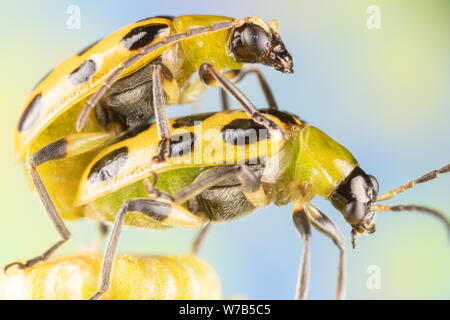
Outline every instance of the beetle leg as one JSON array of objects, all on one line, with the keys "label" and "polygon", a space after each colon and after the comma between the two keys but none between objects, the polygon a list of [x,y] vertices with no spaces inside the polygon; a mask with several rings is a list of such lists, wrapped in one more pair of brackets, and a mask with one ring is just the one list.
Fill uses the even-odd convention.
[{"label": "beetle leg", "polygon": [[110,120],[107,112],[100,102],[95,106],[95,112],[97,120],[103,130],[106,130],[107,125]]},{"label": "beetle leg", "polygon": [[303,243],[303,250],[299,269],[298,274],[298,278],[297,282],[295,300],[301,300],[306,299],[309,281],[310,267],[310,250],[311,230],[309,221],[304,209],[303,206],[298,204],[299,203],[294,202],[293,215],[293,220],[294,224],[302,239]]},{"label": "beetle leg", "polygon": [[201,247],[204,241],[206,236],[209,232],[212,226],[210,222],[208,222],[201,230],[197,235],[192,245],[190,253],[193,255],[197,255],[197,254]]},{"label": "beetle leg", "polygon": [[[139,198],[130,200],[125,203],[120,210],[116,218],[108,243],[103,261],[98,287],[98,292],[90,298],[93,299],[99,299],[109,288],[111,279],[112,265],[117,252],[119,238],[123,225],[125,216],[127,212],[136,211],[141,213],[166,225],[177,227],[182,227],[197,228],[209,222],[206,218],[193,214],[180,205],[232,175],[236,175],[241,183],[243,192],[249,200],[256,206],[267,203],[264,191],[259,180],[247,166],[238,165],[229,168],[228,170],[219,174],[212,175],[200,181],[194,183],[177,193],[173,200],[167,197],[163,197],[152,199]],[[152,189],[152,194],[156,192]]]},{"label": "beetle leg", "polygon": [[[207,189],[212,187],[224,180],[228,179],[232,176],[236,176],[241,184],[242,191],[246,197],[255,207],[259,207],[267,205],[268,201],[265,192],[259,179],[247,166],[239,165],[228,168],[230,169],[209,176],[199,181],[193,183],[189,186],[177,193],[175,197],[175,201],[181,204],[190,199],[191,199]],[[207,234],[210,230],[212,224],[208,224],[197,235],[191,248],[191,254],[197,254]]]},{"label": "beetle leg", "polygon": [[285,139],[285,135],[282,129],[270,119],[265,116],[261,113],[258,110],[253,104],[235,85],[218,71],[209,62],[205,62],[200,66],[199,71],[199,75],[201,80],[207,85],[212,84],[214,80],[226,91],[235,98],[242,107],[247,114],[256,122],[266,127],[269,131],[274,132],[279,132]]},{"label": "beetle leg", "polygon": [[[254,66],[248,65],[244,65],[241,69],[235,70],[230,70],[223,73],[224,77],[234,84],[240,81],[246,74],[251,73],[256,73],[261,87],[263,91],[269,107],[271,109],[278,109],[278,107],[270,87],[262,74],[258,68]],[[199,77],[194,80],[184,91],[182,97],[181,95],[180,103],[191,103],[199,100],[197,99],[206,89],[203,83]],[[220,90],[222,105],[222,110],[228,110],[229,108],[228,97],[225,90],[221,87]],[[210,82],[206,85],[213,86],[216,84]]]},{"label": "beetle leg", "polygon": [[181,204],[194,197],[206,190],[231,177],[232,176],[236,176],[241,184],[242,191],[248,200],[256,207],[261,207],[267,205],[268,201],[265,192],[259,179],[247,166],[243,165],[230,166],[227,170],[209,176],[199,181],[192,183],[191,185],[180,191],[175,196],[175,202]]},{"label": "beetle leg", "polygon": [[132,66],[143,58],[154,53],[162,48],[171,46],[185,39],[204,35],[205,33],[216,32],[229,29],[240,26],[245,23],[251,21],[251,19],[236,19],[234,20],[213,22],[206,26],[194,27],[189,29],[182,33],[173,34],[142,48],[135,54],[130,57],[115,69],[112,72],[97,91],[89,98],[86,105],[81,112],[77,120],[76,128],[78,132],[82,129],[93,107],[99,102],[102,97],[113,84],[121,75],[123,71]]},{"label": "beetle leg", "polygon": [[228,96],[226,92],[223,88],[220,88],[220,92],[222,105],[222,110],[228,110],[230,109],[229,106]]},{"label": "beetle leg", "polygon": [[317,208],[310,204],[306,204],[304,207],[308,219],[315,228],[320,232],[333,240],[333,241],[338,247],[340,251],[339,263],[335,299],[342,300],[340,299],[345,299],[346,278],[346,263],[344,238],[342,234],[336,225],[325,215]]},{"label": "beetle leg", "polygon": [[7,265],[4,269],[5,271],[11,266],[16,265],[22,269],[30,267],[39,262],[47,260],[59,247],[69,239],[71,235],[57,211],[57,210],[37,170],[37,167],[48,161],[67,158],[75,156],[102,146],[112,138],[113,134],[102,132],[96,133],[82,133],[69,135],[45,146],[32,155],[30,159],[30,171],[33,182],[38,194],[58,233],[62,239],[55,244],[42,255],[29,260],[24,263],[14,262]]},{"label": "beetle leg", "polygon": [[[265,192],[259,179],[247,166],[241,165],[237,165],[228,168],[225,170],[207,177],[199,181],[192,183],[191,185],[180,191],[175,195],[174,200],[177,204],[182,204],[198,195],[204,191],[233,176],[236,176],[241,184],[242,191],[246,197],[255,207],[259,207],[267,205],[268,201]],[[208,224],[197,236],[191,249],[191,254],[196,254],[198,251],[210,227]],[[149,181],[145,180],[147,191],[151,194],[155,194],[160,197],[164,196],[167,198],[168,196],[154,188],[154,186]]]},{"label": "beetle leg", "polygon": [[107,224],[100,222],[98,225],[98,230],[99,236],[101,239],[102,241],[106,236],[107,234],[109,229]]},{"label": "beetle leg", "polygon": [[93,253],[99,252],[102,245],[106,237],[109,230],[108,225],[102,222],[98,222],[98,233],[96,238],[92,243],[88,244],[88,245],[86,249],[87,252],[95,252]]},{"label": "beetle leg", "polygon": [[242,80],[244,76],[250,73],[255,73],[258,79],[260,85],[262,89],[270,109],[274,109],[278,110],[279,109],[272,92],[269,85],[262,74],[260,70],[256,66],[250,65],[244,65],[241,69],[235,70],[226,71],[223,75],[234,84]]},{"label": "beetle leg", "polygon": [[170,135],[169,122],[167,114],[166,105],[163,88],[161,66],[160,64],[155,64],[153,68],[152,76],[153,84],[153,104],[155,115],[158,136],[159,140],[158,149],[158,155],[153,159],[158,162],[162,162],[166,160],[170,154]]},{"label": "beetle leg", "polygon": [[125,217],[128,212],[140,212],[150,218],[169,226],[180,227],[196,228],[200,227],[206,223],[205,219],[190,212],[174,202],[166,199],[157,199],[135,198],[127,201],[122,207],[116,217],[107,246],[103,260],[100,275],[98,286],[98,292],[91,297],[91,300],[99,299],[110,287],[113,263],[115,257],[117,253],[118,245],[119,240]]}]

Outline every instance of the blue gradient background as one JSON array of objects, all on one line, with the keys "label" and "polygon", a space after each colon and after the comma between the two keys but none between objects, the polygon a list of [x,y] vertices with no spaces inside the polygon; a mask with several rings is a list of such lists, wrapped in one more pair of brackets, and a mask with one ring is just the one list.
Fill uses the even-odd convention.
[{"label": "blue gradient background", "polygon": [[[54,243],[57,237],[38,199],[29,192],[21,167],[14,164],[12,158],[12,133],[25,99],[37,81],[58,63],[92,42],[131,22],[153,15],[216,14],[238,17],[257,15],[265,19],[276,18],[279,22],[281,35],[294,59],[295,74],[286,76],[263,66],[263,72],[269,80],[280,106],[322,129],[352,152],[365,170],[378,178],[383,192],[448,162],[450,155],[449,116],[450,52],[449,1],[367,1],[363,0],[343,1],[266,1],[198,1],[73,1],[3,1],[0,13],[0,38],[2,42],[0,53],[0,120],[1,172],[0,197],[2,205],[0,225],[0,262],[8,262],[17,258],[35,256]],[[374,235],[360,237],[357,250],[351,250],[349,228],[338,212],[322,199],[315,199],[314,203],[336,222],[346,237],[348,252],[348,299],[450,298],[450,254],[445,228],[434,219],[417,213],[380,213],[377,219],[377,231]],[[294,293],[301,248],[301,242],[292,224],[289,205],[285,207],[269,206],[239,220],[214,227],[200,255],[216,269],[221,279],[225,298],[239,294],[258,299],[290,299]],[[126,229],[121,239],[120,251],[124,253],[186,253],[195,232],[180,229],[156,232],[147,230]],[[314,231],[312,246],[312,265],[309,297],[330,299],[334,294],[338,252],[329,239]],[[449,177],[445,176],[399,196],[393,203],[409,203],[426,204],[450,214]],[[77,252],[96,236],[96,225],[89,220],[67,223],[74,237],[62,248],[61,253]],[[380,5],[382,15],[381,30],[367,30],[366,25],[366,8],[372,4]],[[265,102],[254,78],[250,76],[239,85],[258,106],[264,106]],[[71,3],[81,7],[81,30],[70,30],[66,28],[67,8]],[[366,285],[369,265],[378,265],[381,271],[381,290],[369,290]],[[218,91],[210,90],[201,98],[202,111],[219,110]],[[171,116],[189,113],[190,108],[174,107],[170,112]]]}]

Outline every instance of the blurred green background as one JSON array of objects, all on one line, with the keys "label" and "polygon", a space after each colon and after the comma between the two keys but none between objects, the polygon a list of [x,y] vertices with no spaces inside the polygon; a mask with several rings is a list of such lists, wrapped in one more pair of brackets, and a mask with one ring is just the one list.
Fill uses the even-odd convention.
[{"label": "blurred green background", "polygon": [[[267,20],[273,18],[279,21],[281,35],[294,60],[295,74],[286,76],[263,66],[262,71],[268,78],[281,108],[292,112],[323,130],[353,153],[365,171],[377,177],[382,191],[395,187],[430,170],[446,164],[450,157],[450,58],[450,1],[362,0],[345,1],[253,0],[203,1],[199,0],[181,1],[105,1],[30,1],[2,1],[0,12],[0,92],[0,143],[2,154],[0,161],[1,179],[0,262],[5,263],[18,258],[35,256],[55,242],[57,236],[40,203],[28,190],[21,166],[14,164],[12,153],[12,134],[25,100],[36,82],[54,66],[85,46],[127,24],[154,15],[211,14],[241,17],[257,15]],[[417,213],[382,213],[378,215],[376,234],[360,237],[356,251],[350,248],[350,228],[339,213],[320,198],[315,203],[337,223],[346,237],[348,250],[348,299],[450,298],[450,252],[445,228],[434,219]],[[269,206],[241,219],[214,227],[200,255],[216,269],[222,281],[225,297],[241,294],[258,299],[288,299],[293,298],[302,243],[291,222],[291,205],[284,207]],[[187,230],[152,231],[126,228],[120,243],[120,252],[165,254],[187,252],[195,232]],[[309,297],[330,299],[334,296],[338,251],[329,239],[314,231],[312,246],[312,266]],[[411,190],[390,202],[426,204],[450,214],[449,175]],[[68,222],[73,237],[59,253],[77,252],[96,237],[96,225],[90,221]],[[249,76],[239,85],[257,105],[263,107],[265,102],[254,77]],[[381,10],[381,30],[369,30],[366,26],[368,5],[377,4]],[[218,90],[210,90],[201,98],[202,111],[219,110]],[[74,4],[81,8],[81,29],[67,29],[68,6]],[[377,265],[381,273],[381,289],[367,288],[368,266]],[[189,113],[190,108],[172,108],[170,116]]]}]

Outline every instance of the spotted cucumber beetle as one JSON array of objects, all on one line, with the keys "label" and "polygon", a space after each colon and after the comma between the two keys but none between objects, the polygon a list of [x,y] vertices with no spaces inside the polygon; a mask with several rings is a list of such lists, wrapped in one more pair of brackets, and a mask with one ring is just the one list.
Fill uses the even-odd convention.
[{"label": "spotted cucumber beetle", "polygon": [[[240,19],[216,16],[195,15],[175,17],[156,17],[142,20],[123,28],[91,45],[62,63],[49,73],[34,89],[26,102],[26,106],[19,120],[15,133],[15,154],[19,159],[27,152],[34,140],[39,138],[43,131],[57,119],[71,109],[86,104],[74,118],[66,119],[66,126],[76,125],[76,131],[80,132],[85,125],[92,108],[96,108],[97,119],[104,130],[110,121],[117,121],[127,129],[131,130],[147,124],[154,115],[158,127],[158,132],[161,140],[170,141],[170,135],[167,123],[166,104],[170,105],[195,101],[205,88],[205,84],[212,86],[217,85],[235,96],[237,88],[232,83],[239,81],[247,72],[256,72],[267,97],[270,106],[277,107],[266,81],[256,68],[242,68],[245,63],[262,63],[285,73],[292,73],[292,59],[285,47],[278,33],[278,23],[273,20],[266,23],[258,17],[251,17]],[[252,104],[245,110],[250,114],[258,114]],[[199,77],[191,82],[192,75],[199,69]],[[162,154],[168,151],[162,149]]]},{"label": "spotted cucumber beetle", "polygon": [[[276,104],[270,89],[259,71],[246,63],[262,63],[285,73],[292,73],[292,60],[278,33],[278,24],[273,20],[266,22],[257,17],[238,19],[215,16],[181,16],[177,17],[156,17],[142,20],[121,29],[83,50],[60,64],[41,81],[31,93],[17,126],[14,139],[16,157],[25,161],[31,179],[50,217],[56,225],[63,226],[62,219],[75,219],[83,215],[81,209],[72,205],[78,185],[78,180],[84,169],[99,149],[113,142],[121,134],[135,134],[147,126],[154,115],[156,121],[161,151],[154,157],[158,161],[164,159],[170,149],[170,133],[165,105],[194,102],[207,86],[219,86],[232,95],[255,120],[273,130],[279,129],[256,108],[234,84],[249,72],[256,72],[270,106],[276,109]],[[45,259],[65,240],[54,245],[50,250],[35,262]],[[60,226],[58,230],[64,240],[70,236],[68,229]],[[198,70],[200,74],[191,82],[192,76]],[[64,147],[54,141],[64,139]],[[40,166],[45,161],[60,159],[64,161],[53,161]],[[95,107],[96,113],[91,115],[90,110]]]},{"label": "spotted cucumber beetle", "polygon": [[[416,210],[428,213],[442,219],[450,230],[449,222],[439,212],[422,206],[410,205],[382,206],[376,202],[388,200],[419,183],[425,182],[450,171],[450,164],[426,174],[378,197],[378,182],[374,177],[365,173],[349,151],[318,129],[288,113],[268,109],[260,111],[284,131],[284,135],[269,131],[242,111],[227,111],[170,119],[170,125],[173,132],[170,156],[163,162],[158,163],[149,161],[158,151],[157,143],[158,139],[157,124],[151,124],[149,128],[105,148],[95,156],[82,175],[74,206],[82,208],[85,217],[114,224],[104,257],[97,295],[92,298],[98,298],[109,289],[112,266],[123,225],[136,226],[158,229],[172,227],[183,227],[196,228],[208,226],[210,222],[227,221],[241,216],[271,203],[281,206],[293,201],[293,221],[304,242],[304,248],[298,280],[297,298],[306,298],[309,273],[309,244],[311,236],[310,225],[332,239],[339,248],[340,254],[336,298],[345,298],[345,253],[344,238],[334,223],[310,202],[317,195],[331,202],[343,215],[345,220],[351,225],[354,245],[356,236],[364,233],[369,234],[375,231],[374,218],[377,211],[395,211]],[[23,267],[27,264],[13,263]]]},{"label": "spotted cucumber beetle", "polygon": [[[162,299],[166,300],[179,299],[221,299],[221,289],[220,282],[214,270],[205,262],[191,255],[187,256],[170,256],[138,257],[126,255],[116,258],[114,263],[115,267],[112,276],[111,288],[104,297],[105,299],[122,300],[149,300]],[[102,258],[99,254],[85,254],[60,258],[34,266],[25,270],[12,270],[6,275],[0,275],[0,300],[18,299],[23,300],[71,300],[88,299],[96,290],[96,282],[100,269]]]}]

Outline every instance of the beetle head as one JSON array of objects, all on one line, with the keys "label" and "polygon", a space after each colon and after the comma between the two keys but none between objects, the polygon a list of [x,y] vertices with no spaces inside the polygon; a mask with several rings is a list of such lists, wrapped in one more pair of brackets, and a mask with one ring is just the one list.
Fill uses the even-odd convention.
[{"label": "beetle head", "polygon": [[284,73],[293,73],[293,63],[292,58],[281,39],[278,33],[278,26],[276,21],[272,20],[266,23],[257,20],[250,22],[245,22],[240,26],[235,28],[231,35],[230,48],[237,62],[258,63],[274,67],[275,69]]},{"label": "beetle head", "polygon": [[375,232],[375,223],[374,221],[375,213],[370,210],[371,206],[376,200],[380,186],[374,176],[368,175],[360,168],[356,167],[351,173],[338,187],[330,196],[330,200],[334,207],[335,207],[344,214],[344,218],[353,228],[352,234],[357,235],[364,233],[369,234]]}]

